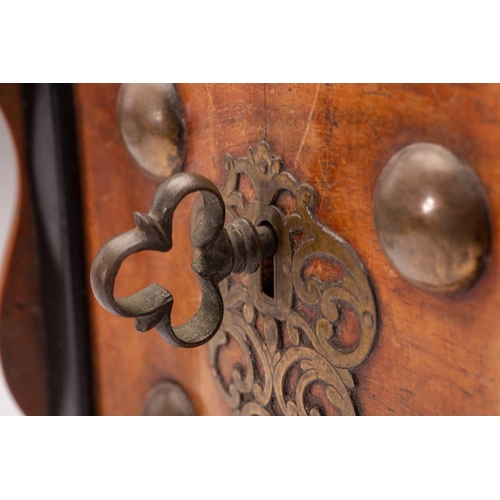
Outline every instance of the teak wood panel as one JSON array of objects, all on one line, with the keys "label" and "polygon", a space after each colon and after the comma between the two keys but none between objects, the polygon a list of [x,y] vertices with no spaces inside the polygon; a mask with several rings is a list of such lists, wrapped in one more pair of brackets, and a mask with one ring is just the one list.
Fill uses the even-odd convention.
[{"label": "teak wood panel", "polygon": [[[301,182],[308,182],[319,192],[316,214],[320,221],[348,241],[362,258],[374,282],[380,310],[381,329],[373,354],[358,372],[358,398],[362,415],[398,414],[500,414],[500,308],[500,280],[498,270],[498,215],[500,200],[500,85],[441,85],[183,84],[177,85],[186,115],[188,141],[185,171],[201,173],[219,185],[224,185],[223,157],[228,152],[236,157],[245,156],[247,148],[265,139],[282,158],[286,169]],[[417,142],[433,142],[443,145],[464,158],[479,175],[487,191],[491,207],[494,235],[492,261],[481,280],[468,293],[452,296],[441,296],[420,290],[403,280],[392,268],[378,243],[373,222],[372,197],[379,173],[391,156],[405,145]],[[104,311],[91,295],[90,306],[97,405],[100,414],[140,414],[145,396],[155,383],[165,378],[176,380],[186,389],[198,414],[229,414],[229,410],[217,391],[208,362],[206,345],[190,351],[167,345],[154,330],[144,334],[135,332],[132,320],[118,318]],[[81,158],[88,268],[99,247],[113,236],[133,227],[133,211],[147,212],[158,183],[147,179],[134,165],[120,138],[116,115],[117,85],[84,84],[75,86]],[[189,235],[191,202],[184,202],[176,214],[173,251],[165,255],[150,252],[133,257],[124,264],[117,285],[119,294],[134,292],[156,280],[173,292],[175,325],[188,319],[201,299],[198,285],[190,266],[192,253]]]}]

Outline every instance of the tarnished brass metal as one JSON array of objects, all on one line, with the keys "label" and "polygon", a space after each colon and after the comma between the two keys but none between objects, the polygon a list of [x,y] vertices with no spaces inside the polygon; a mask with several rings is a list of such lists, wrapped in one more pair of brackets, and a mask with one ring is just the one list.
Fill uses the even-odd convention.
[{"label": "tarnished brass metal", "polygon": [[[225,207],[219,191],[212,182],[199,174],[179,173],[169,178],[160,185],[153,200],[149,214],[134,213],[136,228],[114,237],[103,246],[94,259],[91,269],[91,284],[95,297],[105,309],[120,316],[135,318],[135,328],[142,333],[154,327],[166,341],[181,347],[195,347],[209,341],[219,328],[223,315],[223,300],[217,284],[231,273],[253,273],[259,268],[263,258],[271,256],[276,250],[276,236],[270,226],[258,223],[254,226],[247,218],[237,218],[225,227]],[[132,296],[121,298],[114,297],[115,280],[122,263],[129,255],[146,250],[169,251],[172,247],[172,222],[175,209],[186,196],[195,192],[201,192],[204,202],[202,217],[192,235],[192,242],[199,253],[192,265],[201,285],[202,297],[200,308],[189,321],[175,328],[171,326],[172,295],[157,283],[152,284]]]},{"label": "tarnished brass metal", "polygon": [[190,400],[184,390],[177,384],[171,381],[162,381],[155,385],[147,395],[144,405],[142,415],[147,416],[194,416],[195,412]]},{"label": "tarnished brass metal", "polygon": [[471,287],[481,274],[489,259],[491,242],[491,224],[487,196],[478,176],[464,161],[442,146],[428,143],[418,143],[406,147],[393,156],[383,170],[377,183],[374,198],[374,217],[378,238],[385,253],[399,274],[412,283],[426,290],[443,293],[461,292]]},{"label": "tarnished brass metal", "polygon": [[181,170],[184,162],[185,154],[186,130],[182,105],[174,85],[170,83],[128,83],[121,86],[119,93],[117,105],[119,126],[123,140],[131,156],[143,172],[156,179],[162,180]]},{"label": "tarnished brass metal", "polygon": [[224,164],[229,179],[221,192],[230,220],[237,220],[239,213],[256,225],[267,223],[277,233],[278,247],[272,260],[263,270],[238,279],[232,276],[220,284],[226,312],[220,330],[209,344],[210,362],[220,391],[236,415],[314,415],[334,413],[353,415],[359,412],[353,371],[366,361],[374,345],[378,323],[375,296],[366,270],[354,250],[340,237],[318,223],[312,212],[316,201],[316,192],[310,185],[298,183],[291,175],[283,171],[283,164],[267,144],[262,142],[244,158],[236,160],[228,155]]},{"label": "tarnished brass metal", "polygon": [[[316,202],[316,191],[309,185],[299,183],[283,169],[282,162],[265,142],[261,142],[244,157],[236,160],[228,154],[223,164],[228,176],[226,186],[220,191],[204,177],[186,173],[176,174],[162,183],[156,193],[149,214],[135,214],[136,228],[112,239],[101,248],[92,265],[91,284],[96,298],[109,311],[125,317],[134,317],[137,330],[145,331],[155,326],[165,340],[182,347],[194,347],[209,341],[220,330],[209,346],[210,362],[219,388],[236,415],[260,414],[310,415],[336,413],[354,416],[358,411],[354,373],[367,359],[374,345],[378,329],[376,301],[367,272],[354,250],[340,237],[317,222],[312,212]],[[201,306],[193,318],[179,327],[171,328],[170,317],[173,299],[169,292],[156,283],[129,297],[115,299],[113,292],[115,279],[122,262],[130,254],[145,250],[168,251],[172,245],[172,219],[175,208],[187,194],[201,191],[203,204],[196,202],[192,217],[193,225],[192,240],[198,254],[192,266],[198,276],[202,291]],[[237,279],[231,272],[246,274]],[[235,348],[240,355],[227,353]]]}]

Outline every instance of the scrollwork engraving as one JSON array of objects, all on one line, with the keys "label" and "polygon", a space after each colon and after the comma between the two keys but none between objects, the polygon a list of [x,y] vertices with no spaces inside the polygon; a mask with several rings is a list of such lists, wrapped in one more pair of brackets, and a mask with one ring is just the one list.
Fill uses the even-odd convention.
[{"label": "scrollwork engraving", "polygon": [[376,339],[378,320],[374,293],[366,269],[353,249],[339,236],[318,223],[313,214],[317,194],[310,185],[300,184],[284,170],[280,158],[276,157],[268,144],[262,142],[254,149],[249,148],[248,157],[236,159],[227,154],[223,165],[227,173],[227,183],[221,191],[227,210],[228,220],[242,215],[256,225],[270,224],[277,233],[279,244],[271,268],[274,291],[267,293],[263,292],[262,272],[258,271],[243,278],[232,275],[221,284],[225,313],[220,330],[209,344],[210,361],[218,387],[235,415],[310,415],[331,414],[354,415],[359,412],[354,372],[367,360]]}]

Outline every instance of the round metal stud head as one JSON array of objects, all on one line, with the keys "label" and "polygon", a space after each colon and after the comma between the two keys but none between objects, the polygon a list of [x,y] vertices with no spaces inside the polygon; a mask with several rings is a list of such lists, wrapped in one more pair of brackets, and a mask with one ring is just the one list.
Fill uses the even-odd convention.
[{"label": "round metal stud head", "polygon": [[393,156],[384,168],[377,183],[374,198],[374,220],[379,241],[389,260],[401,276],[423,289],[441,293],[461,292],[471,287],[481,274],[489,258],[491,242],[490,212],[486,193],[477,175],[464,161],[442,146],[429,143],[418,143],[405,147]]},{"label": "round metal stud head", "polygon": [[174,85],[170,83],[126,83],[121,86],[118,97],[117,106],[119,126],[122,137],[128,151],[139,168],[150,177],[158,180],[162,180],[181,170],[184,162],[185,154],[186,131],[182,105]]},{"label": "round metal stud head", "polygon": [[191,402],[185,391],[176,383],[169,381],[161,381],[151,389],[145,400],[142,413],[143,416],[194,416],[195,412]]}]

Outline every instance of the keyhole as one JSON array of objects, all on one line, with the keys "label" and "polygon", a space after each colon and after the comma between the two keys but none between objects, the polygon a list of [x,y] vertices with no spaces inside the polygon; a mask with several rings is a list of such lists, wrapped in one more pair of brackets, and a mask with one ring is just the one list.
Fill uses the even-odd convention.
[{"label": "keyhole", "polygon": [[[269,256],[264,256],[262,260],[261,271],[261,290],[268,298],[274,299],[275,295],[275,290],[274,255]],[[265,222],[260,225],[266,225],[270,227],[272,226],[269,223]]]},{"label": "keyhole", "polygon": [[263,258],[261,269],[261,274],[262,292],[270,298],[274,299],[275,295],[274,278],[274,257]]}]

